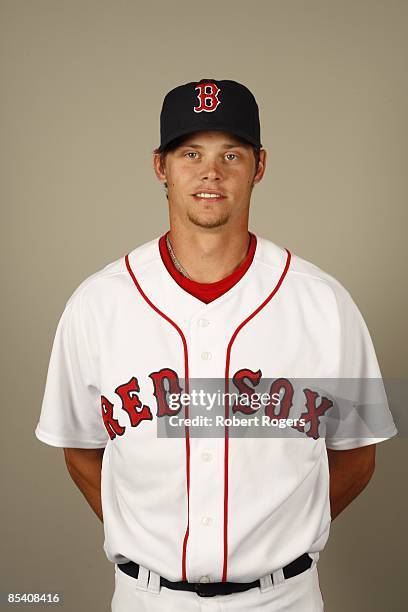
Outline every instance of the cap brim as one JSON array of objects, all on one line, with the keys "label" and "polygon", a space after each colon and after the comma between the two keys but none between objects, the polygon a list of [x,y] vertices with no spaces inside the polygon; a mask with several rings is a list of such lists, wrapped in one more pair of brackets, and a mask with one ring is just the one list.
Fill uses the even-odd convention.
[{"label": "cap brim", "polygon": [[165,147],[173,141],[178,138],[191,134],[199,132],[208,131],[223,131],[239,137],[247,141],[249,145],[256,146],[262,148],[262,144],[256,141],[248,135],[238,129],[231,128],[230,126],[223,126],[219,125],[217,126],[206,126],[202,128],[197,128],[180,130],[173,134],[163,143],[157,148],[158,152],[162,152]]}]

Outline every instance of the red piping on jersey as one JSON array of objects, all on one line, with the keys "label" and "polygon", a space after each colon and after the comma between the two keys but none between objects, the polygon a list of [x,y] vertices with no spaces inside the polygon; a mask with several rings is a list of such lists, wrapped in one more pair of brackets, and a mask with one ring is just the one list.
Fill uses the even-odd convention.
[{"label": "red piping on jersey", "polygon": [[[156,306],[152,302],[143,291],[132,270],[129,261],[129,253],[125,257],[125,261],[127,269],[138,291],[151,308],[173,326],[179,334],[183,344],[184,356],[185,390],[187,394],[189,391],[189,379],[188,350],[186,339],[180,327],[169,317]],[[189,430],[187,426],[185,426],[186,440],[186,471],[187,493],[187,526],[183,542],[182,557],[182,580],[187,582],[186,571],[186,551],[189,532],[189,503],[190,481],[190,453]],[[189,418],[188,406],[185,406],[186,418]]]},{"label": "red piping on jersey", "polygon": [[[233,343],[239,332],[244,326],[266,306],[279,289],[289,269],[291,258],[291,252],[286,248],[287,255],[286,264],[277,284],[273,290],[259,307],[243,321],[239,325],[234,332],[229,342],[226,355],[225,384],[226,395],[225,418],[229,418],[229,405],[228,401],[229,383],[229,374],[231,351]],[[222,582],[227,581],[228,540],[228,493],[229,443],[228,426],[225,426],[224,459],[224,556],[222,578]]]},{"label": "red piping on jersey", "polygon": [[[240,330],[255,316],[266,306],[279,289],[289,269],[291,258],[290,250],[286,249],[287,255],[286,264],[277,284],[269,295],[260,306],[243,321],[235,330],[228,344],[226,356],[225,381],[226,397],[228,399],[229,383],[228,385],[231,352],[232,346]],[[179,326],[156,306],[152,302],[143,291],[132,270],[129,261],[129,253],[125,257],[126,267],[139,293],[152,309],[174,327],[179,334],[183,344],[184,356],[185,388],[187,394],[189,390],[189,384],[188,349],[185,337]],[[225,430],[224,457],[224,554],[222,580],[223,582],[227,581],[228,537],[228,467],[229,445],[228,427],[226,425]],[[187,582],[186,571],[186,551],[189,534],[189,502],[190,480],[190,454],[189,429],[185,425],[186,441],[186,470],[187,492],[187,511],[188,515],[187,526],[183,542],[182,561],[182,580]],[[229,405],[226,398],[225,417],[229,419]],[[188,406],[185,406],[186,418],[189,418]]]}]

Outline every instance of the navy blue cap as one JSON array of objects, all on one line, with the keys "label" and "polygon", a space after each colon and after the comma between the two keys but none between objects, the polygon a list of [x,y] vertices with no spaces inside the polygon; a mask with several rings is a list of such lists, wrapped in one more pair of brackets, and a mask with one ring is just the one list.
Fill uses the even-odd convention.
[{"label": "navy blue cap", "polygon": [[261,147],[260,136],[259,110],[254,96],[247,87],[233,80],[200,79],[200,81],[183,84],[169,91],[164,98],[160,118],[160,134],[161,140],[159,150],[161,150],[173,140],[193,132],[215,130],[228,132],[241,138],[256,146]]}]

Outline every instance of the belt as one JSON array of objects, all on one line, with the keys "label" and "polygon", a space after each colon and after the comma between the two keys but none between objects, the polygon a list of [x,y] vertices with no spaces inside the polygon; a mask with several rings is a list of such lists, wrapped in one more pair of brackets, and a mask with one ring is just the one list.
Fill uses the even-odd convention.
[{"label": "belt", "polygon": [[[205,597],[228,594],[245,591],[256,587],[260,587],[260,579],[247,583],[222,582],[210,583],[193,583],[185,581],[173,582],[168,580],[160,576],[160,585],[170,589],[177,590],[194,591],[200,596]],[[313,559],[306,553],[305,553],[284,567],[283,572],[285,579],[298,575],[307,569],[312,565]],[[118,564],[118,567],[121,571],[134,578],[138,578],[140,565],[131,561],[124,564]],[[271,576],[273,583],[273,576]]]}]

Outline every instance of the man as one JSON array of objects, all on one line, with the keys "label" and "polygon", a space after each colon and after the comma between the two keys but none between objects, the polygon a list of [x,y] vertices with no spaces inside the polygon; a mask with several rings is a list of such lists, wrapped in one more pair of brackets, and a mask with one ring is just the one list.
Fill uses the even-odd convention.
[{"label": "man", "polygon": [[[258,108],[252,93],[238,82],[206,79],[176,87],[165,96],[161,116],[161,142],[153,157],[154,171],[166,189],[171,227],[166,234],[143,245],[84,280],[68,300],[54,339],[37,438],[49,444],[63,448],[69,472],[104,525],[106,556],[116,565],[112,612],[202,610],[316,612],[324,609],[317,569],[319,554],[328,539],[330,522],[365,488],[374,471],[376,443],[397,434],[386,400],[373,412],[365,390],[325,394],[316,390],[324,380],[347,380],[382,379],[373,346],[363,318],[348,293],[333,277],[281,247],[247,230],[251,192],[264,175],[267,155],[261,144]],[[193,423],[195,381],[201,381],[206,390],[220,380],[226,397],[219,403],[221,427],[215,428],[208,405],[200,401],[196,416],[205,419],[202,436],[195,435]],[[328,419],[326,436],[322,435],[323,417],[332,415],[335,408],[348,418]],[[269,391],[265,405],[253,404],[256,389]]]}]

